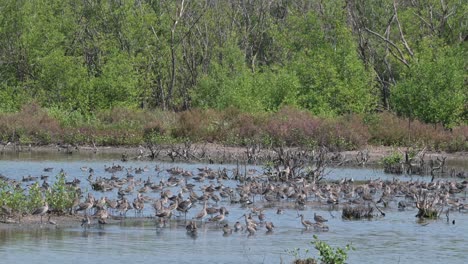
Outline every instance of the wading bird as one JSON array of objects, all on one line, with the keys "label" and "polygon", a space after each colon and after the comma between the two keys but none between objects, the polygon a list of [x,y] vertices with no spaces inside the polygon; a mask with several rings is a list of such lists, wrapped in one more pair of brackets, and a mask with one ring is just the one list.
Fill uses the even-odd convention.
[{"label": "wading bird", "polygon": [[45,201],[44,206],[42,206],[34,210],[32,214],[35,215],[40,215],[41,219],[41,225],[43,222],[42,217],[48,212],[49,208],[47,201],[46,203]]}]

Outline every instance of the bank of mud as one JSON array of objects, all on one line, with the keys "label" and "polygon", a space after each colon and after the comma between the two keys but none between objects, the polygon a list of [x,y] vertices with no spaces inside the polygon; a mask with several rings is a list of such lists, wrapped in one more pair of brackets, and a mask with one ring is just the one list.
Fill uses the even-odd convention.
[{"label": "bank of mud", "polygon": [[[216,163],[220,164],[227,163],[246,162],[260,164],[265,161],[268,161],[277,156],[277,152],[281,150],[297,153],[305,151],[305,148],[295,147],[290,147],[282,149],[278,148],[267,148],[256,146],[243,147],[223,145],[211,143],[202,144],[197,143],[188,145],[184,144],[141,146],[128,147],[126,146],[90,146],[64,145],[28,146],[6,146],[0,149],[0,154],[25,153],[62,153],[65,155],[71,155],[79,153],[84,154],[95,154],[98,158],[100,154],[107,155],[111,155],[126,160],[145,160],[152,159],[162,161],[176,161],[193,162]],[[374,165],[378,165],[384,157],[388,156],[396,152],[404,154],[409,148],[401,147],[369,146],[360,150],[346,151],[329,151],[329,154],[340,163],[351,166],[358,165]],[[456,152],[452,153],[442,152],[425,151],[425,156],[429,159],[446,158],[447,162],[463,165],[464,164],[468,165],[468,152]],[[423,149],[411,149],[417,152]],[[362,160],[365,155],[365,161]]]}]

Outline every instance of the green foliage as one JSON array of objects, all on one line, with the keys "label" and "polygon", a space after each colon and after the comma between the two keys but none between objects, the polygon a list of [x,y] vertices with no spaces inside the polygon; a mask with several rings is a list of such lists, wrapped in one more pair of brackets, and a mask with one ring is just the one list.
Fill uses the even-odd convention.
[{"label": "green foliage", "polygon": [[136,89],[137,81],[131,59],[124,54],[116,52],[116,55],[109,55],[106,64],[102,65],[102,72],[98,78],[93,78],[92,82],[93,86],[92,98],[89,100],[92,100],[94,109],[109,109],[116,106],[123,106],[132,107],[136,106],[137,96],[138,94]]},{"label": "green foliage", "polygon": [[[394,17],[393,1],[379,0],[369,3],[359,0],[343,9],[341,0],[320,1],[313,0],[304,5],[284,0],[270,6],[256,0],[247,8],[239,2],[223,2],[208,4],[202,1],[185,1],[183,9],[180,1],[64,1],[52,0],[46,5],[37,0],[25,1],[0,0],[0,112],[13,112],[19,110],[23,104],[33,100],[59,114],[59,110],[67,115],[57,117],[65,127],[89,121],[97,112],[114,108],[158,107],[164,110],[186,110],[193,107],[223,109],[235,107],[244,112],[276,111],[286,105],[298,107],[322,116],[334,116],[352,113],[370,113],[382,107],[397,111],[400,115],[451,128],[467,120],[466,63],[466,47],[463,40],[466,30],[465,18],[468,5],[462,1],[444,1],[430,0],[426,3],[401,4],[397,6],[398,20]],[[391,45],[377,36],[387,31]]]},{"label": "green foliage", "polygon": [[4,181],[5,180],[0,180],[0,197],[1,201],[6,201],[7,197],[8,199],[8,193],[9,195],[8,190],[9,192],[8,187],[8,182]]},{"label": "green foliage", "polygon": [[47,109],[47,113],[58,121],[62,127],[77,127],[85,125],[90,124],[94,121],[95,121],[94,115],[93,115],[89,113],[83,113],[77,110],[70,110],[72,111],[61,109],[57,106],[53,106],[48,108]]},{"label": "green foliage", "polygon": [[85,112],[90,105],[90,99],[91,87],[87,75],[86,68],[82,66],[80,58],[68,56],[64,56],[64,50],[57,49],[41,58],[37,59],[38,68],[40,69],[37,75],[37,79],[32,84],[38,92],[37,97],[47,106],[59,106],[65,109],[78,110]]},{"label": "green foliage", "polygon": [[432,124],[443,124],[445,128],[450,128],[460,123],[462,120],[468,98],[468,93],[466,87],[466,73],[464,69],[465,64],[464,60],[459,59],[467,56],[466,50],[456,47],[448,47],[425,38],[420,44],[418,58],[411,67],[404,71],[405,78],[400,81],[395,87],[392,96],[392,101],[395,108],[400,114],[411,118],[416,118]]},{"label": "green foliage", "polygon": [[386,167],[393,166],[399,164],[403,161],[403,155],[399,152],[394,151],[393,153],[382,158],[381,163]]},{"label": "green foliage", "polygon": [[283,106],[288,105],[297,105],[296,97],[299,94],[300,82],[297,76],[292,72],[287,71],[286,69],[281,68],[279,69],[271,69],[273,70],[264,69],[263,72],[256,73],[254,77],[255,81],[254,83],[255,89],[259,92],[258,96],[261,100],[263,108],[260,110],[277,111]]},{"label": "green foliage", "polygon": [[17,186],[13,188],[9,201],[10,202],[6,204],[12,208],[16,208],[14,209],[21,214],[27,212],[27,199],[26,195],[24,191],[20,186]]},{"label": "green foliage", "polygon": [[26,96],[24,91],[22,88],[13,86],[9,86],[5,84],[0,84],[0,112],[14,112],[20,109],[22,105],[26,103],[28,101],[28,97]]},{"label": "green foliage", "polygon": [[295,248],[291,250],[289,249],[285,250],[287,254],[294,257],[295,261],[292,263],[309,263],[308,260],[311,263],[316,263],[316,260],[307,256],[309,253],[309,249],[304,249],[302,253],[300,248]]},{"label": "green foliage", "polygon": [[[0,122],[0,139],[24,143],[53,142],[61,132],[70,132],[59,139],[68,142],[99,142],[103,144],[139,144],[149,138],[143,134],[141,120],[125,120],[121,122],[101,123],[99,115],[107,111],[111,115],[123,114],[113,109],[159,108],[163,110],[189,110],[197,108],[222,110],[235,108],[244,113],[254,114],[275,113],[286,106],[296,107],[322,117],[345,116],[349,114],[370,114],[384,110],[395,111],[401,116],[443,126],[451,131],[458,125],[466,125],[468,119],[466,79],[466,17],[468,3],[456,0],[399,3],[395,14],[392,0],[356,1],[343,8],[343,0],[318,1],[312,0],[300,5],[294,1],[282,1],[266,6],[263,1],[253,1],[247,9],[241,2],[219,1],[215,3],[200,1],[180,1],[48,1],[47,6],[36,0],[26,1],[0,0],[0,112],[15,113],[31,101],[47,108],[48,113],[60,123],[60,129],[40,122],[32,127],[16,121]],[[396,133],[388,128],[372,133],[376,143],[388,145],[422,144],[454,150],[466,148],[465,136],[448,136],[442,132],[430,136],[420,130],[421,142],[415,142],[404,133]],[[350,136],[341,131],[356,128],[331,124],[328,128],[337,134],[323,139],[296,129],[290,137],[293,141],[322,143],[334,141],[339,148],[354,148],[361,143],[356,140],[357,134],[367,136],[361,131]],[[197,130],[193,138],[227,139],[231,142],[245,142],[227,128],[230,124],[218,119],[216,124],[206,123],[206,129]],[[256,137],[273,143],[290,141],[264,133]],[[258,123],[251,122],[236,132],[252,135]],[[164,137],[178,129],[169,124],[165,129]]]},{"label": "green foliage", "polygon": [[64,172],[60,172],[60,173],[56,175],[56,180],[52,186],[50,191],[46,193],[46,199],[50,207],[54,210],[60,213],[65,213],[72,209],[73,202],[77,194],[75,188],[66,184],[66,176]]},{"label": "green foliage", "polygon": [[374,86],[373,75],[370,71],[366,69],[355,52],[355,47],[349,30],[345,28],[344,21],[335,21],[337,24],[332,33],[332,39],[327,38],[320,21],[315,13],[308,12],[305,19],[298,17],[290,18],[293,30],[286,28],[284,39],[290,42],[287,46],[297,49],[287,67],[288,71],[296,74],[300,84],[294,103],[300,106],[310,110],[314,113],[324,115],[332,115],[350,113],[361,113],[366,112],[374,108],[376,103],[376,98],[373,93]]},{"label": "green foliage", "polygon": [[18,185],[13,186],[2,180],[0,180],[0,200],[5,205],[12,209],[12,211],[21,215],[27,212],[28,207],[27,201],[27,197],[24,190]]},{"label": "green foliage", "polygon": [[300,264],[311,263],[318,263],[331,264],[344,264],[348,256],[348,251],[355,249],[349,244],[342,248],[338,247],[334,248],[327,243],[323,241],[318,239],[317,235],[313,235],[314,241],[310,242],[318,252],[319,258],[317,259],[306,256],[309,254],[309,249],[302,250],[298,248],[291,250],[286,250],[286,254],[293,256],[295,259],[294,263]]},{"label": "green foliage", "polygon": [[300,85],[298,80],[294,73],[289,72],[284,69],[261,69],[257,72],[252,72],[245,63],[241,52],[237,47],[231,46],[227,52],[223,50],[222,54],[229,54],[218,63],[213,61],[210,72],[201,79],[197,88],[193,94],[194,106],[206,108],[210,108],[225,109],[231,107],[238,108],[245,112],[275,111],[285,104],[294,104],[298,89]]},{"label": "green foliage", "polygon": [[224,109],[230,107],[235,107],[247,112],[255,112],[263,110],[260,98],[257,94],[259,90],[255,88],[254,74],[248,69],[244,61],[244,56],[239,48],[235,44],[234,39],[225,46],[215,51],[221,59],[217,61],[212,62],[209,73],[202,77],[195,93],[192,94],[195,106],[206,108],[211,108]]},{"label": "green foliage", "polygon": [[45,197],[38,183],[32,184],[27,192],[18,185],[12,185],[7,182],[0,180],[0,200],[5,205],[11,208],[14,213],[21,215],[30,213],[35,209],[43,205],[44,197],[51,208],[57,212],[64,213],[70,210],[73,204],[73,202],[77,194],[75,188],[74,188],[65,184],[65,174],[62,172],[56,176],[56,181],[51,188],[45,193]]},{"label": "green foliage", "polygon": [[37,182],[36,182],[29,187],[28,200],[28,211],[31,212],[35,209],[43,205],[43,199],[44,201],[43,194],[41,188]]},{"label": "green foliage", "polygon": [[311,242],[314,246],[319,252],[320,258],[318,259],[322,262],[320,263],[329,264],[344,264],[346,260],[348,257],[347,252],[352,249],[354,250],[354,248],[350,245],[349,244],[344,247],[346,248],[340,248],[338,247],[334,249],[330,245],[323,241],[319,240],[317,236],[315,234],[314,237],[314,241]]}]

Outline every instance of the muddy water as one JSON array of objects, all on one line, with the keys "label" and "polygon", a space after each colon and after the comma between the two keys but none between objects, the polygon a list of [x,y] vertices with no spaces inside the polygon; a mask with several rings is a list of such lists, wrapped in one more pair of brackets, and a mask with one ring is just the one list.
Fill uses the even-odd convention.
[{"label": "muddy water", "polygon": [[[345,221],[341,219],[341,211],[332,208],[307,206],[301,213],[308,219],[312,220],[315,212],[329,219],[330,232],[305,231],[297,217],[298,212],[294,209],[286,209],[283,215],[276,215],[277,206],[289,207],[287,203],[264,208],[267,220],[273,222],[277,229],[271,234],[267,234],[265,227],[260,227],[257,233],[250,237],[244,232],[238,232],[226,237],[215,223],[206,223],[199,226],[199,231],[196,237],[187,236],[183,222],[184,216],[179,216],[166,227],[160,228],[151,219],[143,222],[128,220],[118,224],[101,227],[94,225],[85,232],[77,222],[75,227],[52,227],[29,230],[4,229],[0,231],[0,251],[1,263],[95,263],[100,262],[121,263],[290,263],[295,257],[285,251],[300,248],[300,257],[317,255],[310,243],[314,234],[331,245],[343,247],[350,242],[357,250],[349,252],[349,263],[466,263],[468,248],[468,214],[455,212],[450,213],[450,221],[455,220],[455,225],[446,222],[445,216],[437,221],[420,223],[415,219],[416,210],[397,211],[395,204],[386,210],[386,216],[370,221]],[[21,180],[23,176],[39,176],[45,174],[50,175],[51,181],[61,168],[67,173],[67,179],[79,178],[83,189],[91,191],[86,179],[89,174],[81,170],[83,166],[92,167],[95,171],[96,176],[110,177],[110,174],[104,172],[104,165],[121,164],[127,167],[147,167],[149,170],[140,174],[135,174],[135,178],[147,179],[149,177],[155,182],[169,178],[165,169],[177,166],[196,173],[198,167],[210,166],[214,169],[222,168],[235,169],[234,165],[181,164],[148,162],[135,162],[121,163],[116,156],[99,157],[85,156],[66,156],[60,155],[52,157],[45,155],[38,157],[3,158],[0,162],[0,174]],[[352,178],[356,180],[383,179],[391,179],[396,176],[384,174],[379,169],[354,169],[334,168],[329,173],[328,177],[333,179]],[[219,205],[226,206],[230,213],[225,218],[232,226],[249,209],[223,201]],[[189,211],[187,218],[192,218],[201,209],[202,205],[197,205]],[[426,177],[405,177],[399,176],[399,180],[430,180]],[[104,193],[94,193],[98,197],[102,196],[115,197],[116,191]],[[155,214],[148,205],[144,212],[145,217]],[[236,181],[224,181],[225,186],[236,186]],[[53,171],[47,173],[42,170],[47,167],[54,167]],[[266,205],[261,201],[256,201],[255,206],[260,207]],[[150,197],[159,197],[159,193],[147,193]],[[246,168],[261,170],[258,166]],[[126,173],[122,172],[117,176],[124,177]],[[206,181],[198,185],[210,185]],[[160,172],[153,170],[158,165]],[[309,254],[305,253],[304,249],[310,249]],[[133,201],[134,195],[127,198]],[[131,210],[127,215],[132,216]]]}]

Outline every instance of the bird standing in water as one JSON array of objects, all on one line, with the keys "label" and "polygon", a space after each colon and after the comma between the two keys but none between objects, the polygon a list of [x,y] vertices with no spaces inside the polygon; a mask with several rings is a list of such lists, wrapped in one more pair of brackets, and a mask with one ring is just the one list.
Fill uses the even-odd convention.
[{"label": "bird standing in water", "polygon": [[237,221],[234,225],[234,232],[242,231],[243,229],[243,228],[239,221]]},{"label": "bird standing in water", "polygon": [[215,222],[217,222],[219,226],[220,221],[221,222],[225,219],[225,215],[223,210],[221,213],[221,214],[218,215],[210,219],[210,221]]},{"label": "bird standing in water", "polygon": [[89,219],[88,215],[84,215],[86,216],[81,220],[81,226],[85,229],[83,230],[87,230],[87,228],[89,228],[91,223],[90,218]]},{"label": "bird standing in water", "polygon": [[329,221],[328,220],[321,216],[316,214],[315,212],[314,215],[314,219],[317,223],[321,223]]},{"label": "bird standing in water", "polygon": [[226,223],[223,227],[223,234],[224,236],[228,236],[228,235],[232,234],[233,231],[232,230],[230,226]]},{"label": "bird standing in water", "polygon": [[207,216],[207,212],[206,208],[207,202],[205,201],[204,205],[201,211],[194,217],[195,219],[203,221],[203,218]]},{"label": "bird standing in water", "polygon": [[269,233],[273,232],[274,227],[275,227],[273,223],[271,222],[266,222],[265,226],[267,230],[267,232],[271,232]]},{"label": "bird standing in water", "polygon": [[42,225],[43,221],[42,219],[44,215],[48,212],[49,208],[48,203],[46,202],[44,202],[44,206],[38,207],[38,208],[34,210],[32,214],[35,215],[40,215],[41,219],[41,223]]},{"label": "bird standing in water", "polygon": [[194,235],[196,234],[198,229],[196,223],[193,221],[191,221],[186,225],[186,229],[187,233],[192,234],[190,235]]},{"label": "bird standing in water", "polygon": [[301,223],[306,229],[307,231],[309,227],[313,226],[313,223],[311,221],[307,220],[305,220],[303,215],[302,214],[298,216],[301,218]]}]

